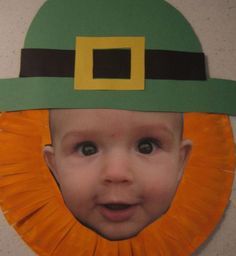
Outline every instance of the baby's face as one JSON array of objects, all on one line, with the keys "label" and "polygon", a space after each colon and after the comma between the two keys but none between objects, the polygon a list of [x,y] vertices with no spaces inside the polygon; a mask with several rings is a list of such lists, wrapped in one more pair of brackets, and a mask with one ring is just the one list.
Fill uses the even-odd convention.
[{"label": "baby's face", "polygon": [[51,127],[53,135],[53,146],[44,147],[44,155],[49,167],[58,181],[66,205],[77,219],[86,226],[90,228],[109,240],[117,240],[126,239],[136,235],[145,227],[161,216],[167,211],[174,196],[183,172],[184,164],[191,147],[191,142],[182,139],[181,134],[182,125],[181,114],[153,112],[139,112],[119,110],[84,110],[75,109],[71,110],[52,110],[51,115]]}]

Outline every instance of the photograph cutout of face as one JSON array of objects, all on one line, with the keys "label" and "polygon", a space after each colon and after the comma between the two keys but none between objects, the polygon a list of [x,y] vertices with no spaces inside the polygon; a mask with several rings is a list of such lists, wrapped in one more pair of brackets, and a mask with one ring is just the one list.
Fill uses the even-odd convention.
[{"label": "photograph cutout of face", "polygon": [[52,144],[44,147],[43,152],[46,163],[55,178],[67,207],[78,221],[108,240],[124,240],[135,236],[147,226],[165,214],[169,208],[174,197],[183,174],[185,165],[191,150],[192,144],[190,140],[183,138],[183,115],[179,113],[157,112],[143,112],[122,110],[96,109],[60,109],[50,110],[49,121]]}]

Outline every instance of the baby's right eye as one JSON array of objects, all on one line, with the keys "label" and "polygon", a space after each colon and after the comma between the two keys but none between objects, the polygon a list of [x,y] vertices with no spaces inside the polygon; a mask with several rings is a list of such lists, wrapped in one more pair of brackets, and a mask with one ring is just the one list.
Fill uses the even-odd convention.
[{"label": "baby's right eye", "polygon": [[96,147],[95,143],[88,141],[80,143],[77,145],[76,146],[76,151],[80,153],[81,155],[88,156],[95,154],[98,152],[97,145]]}]

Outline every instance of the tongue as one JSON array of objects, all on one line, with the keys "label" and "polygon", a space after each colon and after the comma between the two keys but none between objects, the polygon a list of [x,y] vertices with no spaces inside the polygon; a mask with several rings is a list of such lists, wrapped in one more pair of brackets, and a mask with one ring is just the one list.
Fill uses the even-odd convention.
[{"label": "tongue", "polygon": [[124,204],[107,204],[104,206],[110,210],[115,210],[113,211],[118,210],[122,210],[126,209],[130,207],[130,205]]}]

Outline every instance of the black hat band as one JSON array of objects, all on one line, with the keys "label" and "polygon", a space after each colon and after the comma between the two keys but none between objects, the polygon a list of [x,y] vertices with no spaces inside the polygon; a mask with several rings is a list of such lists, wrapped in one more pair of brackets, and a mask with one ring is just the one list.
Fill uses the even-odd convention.
[{"label": "black hat band", "polygon": [[[204,53],[199,53],[187,52],[147,49],[145,52],[145,79],[157,79],[180,80],[206,80],[205,58]],[[75,51],[73,50],[36,49],[22,49],[21,56],[21,60],[20,77],[74,77],[75,55]],[[131,49],[93,49],[93,79],[108,78],[130,79],[131,59]]]}]

